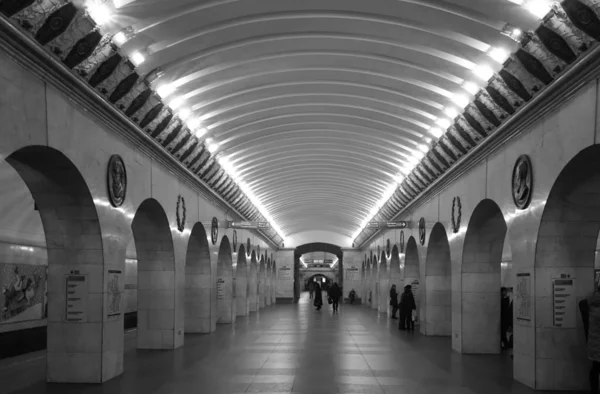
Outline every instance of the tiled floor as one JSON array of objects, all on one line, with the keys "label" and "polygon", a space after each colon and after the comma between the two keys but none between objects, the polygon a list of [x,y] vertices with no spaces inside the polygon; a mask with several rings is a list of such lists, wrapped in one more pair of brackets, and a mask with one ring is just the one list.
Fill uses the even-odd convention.
[{"label": "tiled floor", "polygon": [[184,347],[175,351],[135,351],[135,332],[126,335],[125,374],[102,385],[49,385],[44,383],[44,352],[0,362],[0,393],[33,393],[134,394],[241,393],[245,392],[327,394],[339,393],[468,394],[533,393],[511,378],[511,360],[505,356],[466,356],[450,351],[450,338],[430,338],[398,331],[394,322],[362,306],[342,305],[338,315],[327,309],[317,312],[310,307],[305,293],[299,305],[279,305],[267,308],[238,321],[235,325],[218,326],[217,332],[209,335],[186,335]]}]

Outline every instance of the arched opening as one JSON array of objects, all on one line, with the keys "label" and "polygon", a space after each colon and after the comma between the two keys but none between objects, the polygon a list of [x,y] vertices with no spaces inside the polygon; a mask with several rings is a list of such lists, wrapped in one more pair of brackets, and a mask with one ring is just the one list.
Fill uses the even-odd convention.
[{"label": "arched opening", "polygon": [[389,284],[389,268],[387,256],[385,251],[382,250],[380,260],[381,261],[379,269],[378,278],[380,291],[379,298],[379,305],[378,310],[380,313],[384,313],[388,314],[390,285]]},{"label": "arched opening", "polygon": [[[333,274],[334,281],[343,289],[343,297],[347,297],[349,290],[343,287],[343,252],[340,246],[326,243],[309,243],[296,247],[294,254],[294,270],[295,292],[295,302],[300,298],[300,291],[304,288],[303,283],[307,286],[309,282],[304,279],[313,275],[312,268],[329,268]],[[301,264],[301,257],[310,260],[314,260],[310,263],[306,264]],[[317,256],[321,253],[321,257]],[[331,254],[331,258],[327,256]]]},{"label": "arched opening", "polygon": [[450,336],[452,331],[451,274],[450,248],[446,231],[443,225],[438,222],[433,227],[430,233],[425,266],[424,300],[425,310],[423,333],[427,335],[440,336]]},{"label": "arched opening", "polygon": [[371,258],[368,258],[366,262],[366,266],[365,287],[365,301],[366,299],[365,306],[366,306],[370,308],[371,306],[373,294],[372,296],[372,263]]},{"label": "arched opening", "polygon": [[267,259],[266,270],[266,279],[265,298],[265,302],[266,306],[270,306],[272,302],[271,298],[272,286],[272,274],[271,265],[272,263],[270,258]]},{"label": "arched opening", "polygon": [[249,313],[248,281],[248,268],[246,251],[244,246],[242,243],[238,249],[235,282],[236,304],[236,316],[247,316]]},{"label": "arched opening", "polygon": [[[37,227],[41,221],[40,248],[28,247],[29,251],[37,252],[42,260],[47,260],[47,266],[38,266],[20,261],[11,261],[9,256],[3,256],[3,262],[11,273],[2,287],[6,292],[0,294],[3,308],[0,323],[18,322],[22,313],[29,313],[39,319],[47,319],[46,377],[48,382],[100,383],[122,373],[122,361],[123,325],[121,313],[118,307],[119,318],[109,321],[104,318],[105,302],[108,298],[102,235],[95,204],[85,180],[74,164],[62,153],[54,149],[42,146],[29,146],[16,151],[6,158],[6,162],[15,170],[15,175],[7,165],[3,170],[10,172],[9,177],[19,183],[20,191],[24,189],[19,176],[31,194],[33,201],[24,195],[15,205],[26,201],[30,204],[26,209],[38,212],[32,215]],[[77,292],[85,302],[74,303],[65,308],[67,297],[65,290],[67,286]],[[112,373],[103,373],[103,359],[109,355],[118,365]],[[115,261],[114,270],[121,272],[125,255],[121,255],[119,261]],[[104,341],[103,334],[108,328],[110,341],[114,346]],[[15,191],[3,189],[3,199]],[[67,338],[86,338],[86,341],[69,341]],[[86,364],[79,362],[79,356],[85,356]],[[4,187],[12,186],[7,182]],[[45,250],[41,247],[45,241]]]},{"label": "arched opening", "polygon": [[210,333],[214,328],[211,323],[211,315],[212,305],[211,298],[215,296],[211,285],[212,281],[212,276],[209,245],[204,227],[200,222],[196,222],[192,228],[187,247],[185,263],[185,291],[184,295],[185,315],[185,333]]},{"label": "arched opening", "polygon": [[503,247],[507,232],[507,226],[501,211],[497,204],[493,200],[485,199],[479,203],[473,212],[468,225],[464,243],[462,270],[462,292],[461,296],[462,312],[462,347],[463,353],[481,354],[499,354],[501,349],[500,335],[501,301],[500,291],[501,285],[501,267]]},{"label": "arched opening", "polygon": [[264,255],[260,257],[259,267],[258,274],[258,292],[259,304],[259,308],[264,308],[266,304],[265,299],[265,290],[266,274],[265,276],[266,270],[266,264]]},{"label": "arched opening", "polygon": [[256,253],[253,249],[251,254],[250,265],[248,276],[248,287],[249,309],[250,312],[254,312],[258,311],[258,265]]},{"label": "arched opening", "polygon": [[277,274],[277,265],[275,260],[273,260],[272,269],[272,283],[273,281],[272,287],[272,291],[271,295],[272,299],[272,304],[276,304],[277,292],[277,285],[278,281]]},{"label": "arched opening", "polygon": [[372,258],[371,267],[371,293],[372,295],[371,308],[377,310],[379,307],[379,265],[378,256],[374,255]]},{"label": "arched opening", "polygon": [[394,245],[391,252],[390,263],[390,268],[389,266],[390,274],[390,289],[392,285],[396,285],[396,290],[398,294],[398,303],[400,300],[400,295],[402,291],[404,286],[404,282],[403,271],[400,265],[400,259],[398,247]]},{"label": "arched opening", "polygon": [[217,262],[217,280],[216,284],[217,294],[217,324],[229,324],[235,321],[234,305],[235,301],[233,290],[233,262],[230,242],[227,236],[223,236],[219,248]]},{"label": "arched opening", "polygon": [[138,306],[137,347],[141,349],[171,349],[183,345],[183,336],[180,331],[176,329],[175,323],[176,319],[175,302],[176,289],[175,284],[175,266],[173,242],[170,227],[166,214],[159,202],[154,199],[150,198],[143,201],[137,210],[131,226],[134,240],[138,263]]},{"label": "arched opening", "polygon": [[[595,283],[595,276],[600,276],[600,271],[595,271],[595,253],[600,225],[600,200],[597,195],[600,188],[600,145],[594,145],[579,152],[562,170],[551,189],[542,215],[535,254],[535,325],[533,330],[525,316],[527,309],[515,305],[515,323],[517,331],[517,343],[521,344],[519,332],[527,333],[527,337],[535,337],[534,343],[524,343],[522,348],[514,347],[515,365],[521,360],[526,360],[527,354],[536,354],[536,388],[545,389],[550,387],[554,390],[588,390],[586,377],[589,366],[585,347],[586,340],[577,303],[580,298],[591,295],[600,282]],[[517,288],[524,278],[516,272]],[[557,293],[562,295],[561,306],[558,302]],[[561,379],[548,379],[560,373]]]},{"label": "arched opening", "polygon": [[[420,276],[420,266],[417,243],[415,238],[411,235],[406,244],[405,256],[404,273],[404,286],[410,285],[415,299],[416,307],[418,312],[417,315],[418,319],[422,316],[421,305]],[[417,320],[414,325],[418,325],[421,323]],[[405,290],[402,288],[401,292]]]}]

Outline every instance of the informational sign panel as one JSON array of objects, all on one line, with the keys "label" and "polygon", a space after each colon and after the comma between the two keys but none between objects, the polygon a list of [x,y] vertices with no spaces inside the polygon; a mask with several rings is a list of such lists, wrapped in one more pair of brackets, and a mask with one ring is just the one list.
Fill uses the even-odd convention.
[{"label": "informational sign panel", "polygon": [[292,270],[290,267],[282,267],[280,268],[279,269],[279,280],[290,281],[294,280],[293,279],[293,275]]},{"label": "informational sign panel", "polygon": [[420,284],[419,280],[415,279],[410,283],[411,285],[411,290],[416,301],[417,298],[420,285]]},{"label": "informational sign panel", "polygon": [[348,280],[359,280],[360,278],[360,276],[359,269],[354,267],[348,267],[350,268],[345,268],[345,279]]},{"label": "informational sign panel", "polygon": [[80,322],[82,323],[87,322],[87,308],[89,291],[87,281],[87,275],[73,274],[66,276],[66,313],[65,320],[69,322]]},{"label": "informational sign panel", "polygon": [[225,299],[225,289],[226,279],[223,277],[219,277],[217,280],[217,299]]},{"label": "informational sign panel", "polygon": [[108,290],[107,288],[108,298],[107,313],[108,317],[117,316],[121,315],[121,299],[122,293],[120,289],[120,284],[122,273],[122,271],[118,270],[109,270],[108,273],[108,284],[107,282]]},{"label": "informational sign panel", "polygon": [[560,279],[553,279],[553,324],[555,327],[568,328],[576,328],[576,323],[577,311],[575,295],[574,294],[574,279]]},{"label": "informational sign panel", "polygon": [[531,273],[518,273],[517,276],[515,291],[515,311],[517,320],[527,321],[531,321],[532,317],[531,287]]},{"label": "informational sign panel", "polygon": [[236,222],[232,221],[228,221],[227,223],[227,227],[230,228],[253,229],[265,229],[270,228],[270,222],[244,221]]},{"label": "informational sign panel", "polygon": [[401,221],[399,222],[369,222],[366,227],[367,228],[399,228],[404,229],[402,228],[407,228],[408,224],[409,223],[405,221]]}]

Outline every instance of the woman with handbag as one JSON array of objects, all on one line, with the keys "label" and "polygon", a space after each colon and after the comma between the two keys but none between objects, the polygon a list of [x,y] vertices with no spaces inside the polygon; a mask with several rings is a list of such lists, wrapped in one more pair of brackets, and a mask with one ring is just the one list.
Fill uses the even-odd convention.
[{"label": "woman with handbag", "polygon": [[315,282],[314,293],[315,291],[314,298],[314,306],[316,307],[316,311],[321,309],[323,304],[322,297],[322,293],[321,288],[319,284]]}]

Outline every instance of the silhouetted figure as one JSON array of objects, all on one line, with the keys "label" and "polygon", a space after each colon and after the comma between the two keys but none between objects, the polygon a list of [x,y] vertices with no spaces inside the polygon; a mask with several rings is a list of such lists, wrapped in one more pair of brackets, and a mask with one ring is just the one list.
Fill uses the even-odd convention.
[{"label": "silhouetted figure", "polygon": [[580,308],[583,306],[582,315],[584,319],[584,326],[587,314],[588,326],[587,345],[588,357],[592,362],[592,366],[589,374],[591,394],[600,394],[599,388],[600,368],[600,293],[597,288],[595,292],[591,297],[587,299],[587,308],[583,305],[580,304]]},{"label": "silhouetted figure", "polygon": [[412,311],[415,310],[416,312],[416,303],[413,295],[412,290],[410,285],[406,285],[400,301],[400,313],[399,330],[405,330],[410,329],[414,332],[414,322],[412,318]]},{"label": "silhouetted figure", "polygon": [[334,312],[337,312],[339,307],[339,299],[342,295],[342,292],[336,281],[329,290],[327,295],[331,298]]},{"label": "silhouetted figure", "polygon": [[398,294],[396,290],[396,286],[397,285],[393,284],[390,290],[390,306],[392,306],[392,314],[391,318],[393,319],[397,319],[396,314],[399,308],[398,301]]},{"label": "silhouetted figure", "polygon": [[508,295],[508,291],[504,286],[501,289],[501,346],[506,349],[510,348],[512,347],[510,341],[508,340],[507,333],[509,329],[512,325],[512,303]]},{"label": "silhouetted figure", "polygon": [[320,310],[321,309],[323,304],[322,297],[322,293],[321,288],[319,284],[315,282],[315,286],[314,289],[315,293],[314,298],[314,305],[316,308],[316,310]]},{"label": "silhouetted figure", "polygon": [[356,297],[356,293],[354,289],[352,289],[349,294],[350,303],[353,304],[354,301]]},{"label": "silhouetted figure", "polygon": [[315,286],[314,282],[310,282],[308,285],[308,289],[310,297],[310,299],[313,299],[314,292]]}]

